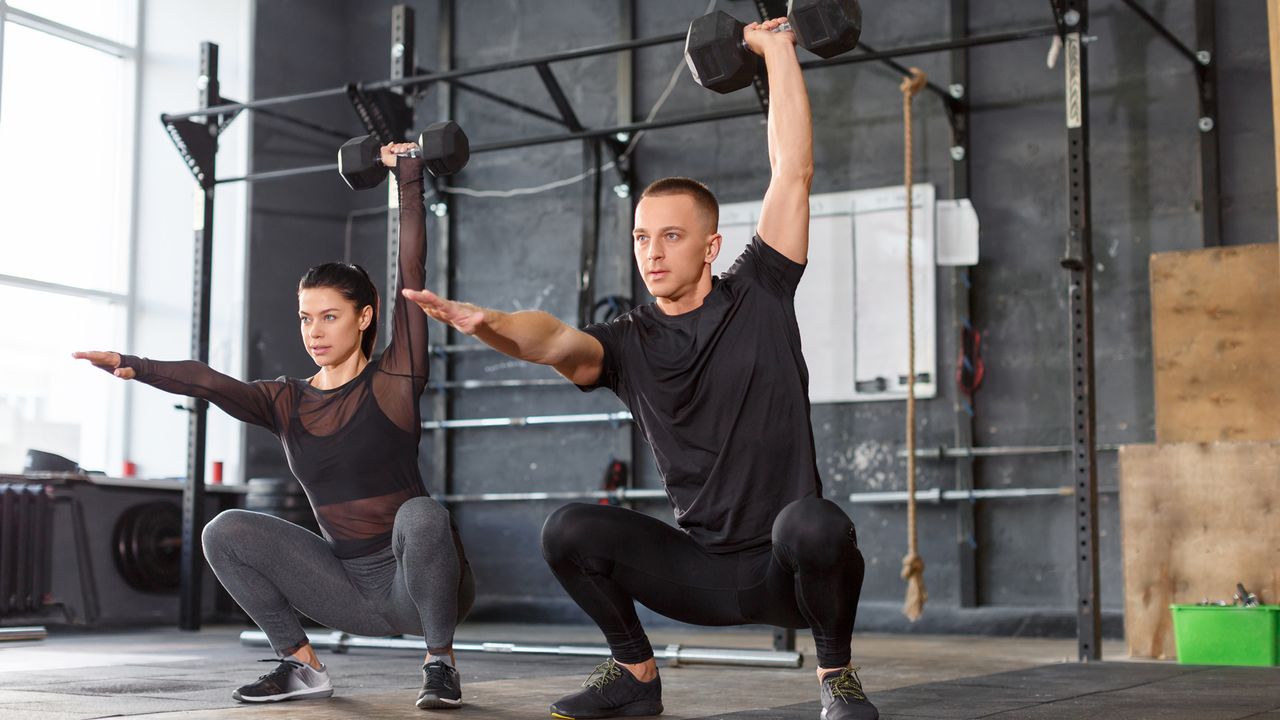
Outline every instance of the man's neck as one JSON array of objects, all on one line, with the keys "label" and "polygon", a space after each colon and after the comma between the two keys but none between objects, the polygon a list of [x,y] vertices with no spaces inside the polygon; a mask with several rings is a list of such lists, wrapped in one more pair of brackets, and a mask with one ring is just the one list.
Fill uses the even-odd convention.
[{"label": "man's neck", "polygon": [[708,268],[696,284],[683,289],[679,293],[666,297],[655,298],[656,305],[661,312],[666,315],[680,315],[696,309],[702,305],[712,288],[712,277]]}]

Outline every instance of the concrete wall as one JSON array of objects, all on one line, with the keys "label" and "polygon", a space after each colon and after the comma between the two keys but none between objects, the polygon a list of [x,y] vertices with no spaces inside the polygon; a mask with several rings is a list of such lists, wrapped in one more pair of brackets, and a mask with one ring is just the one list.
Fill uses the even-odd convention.
[{"label": "concrete wall", "polygon": [[[1060,267],[1066,218],[1062,69],[1045,69],[1049,39],[971,50],[972,198],[983,223],[981,263],[973,271],[973,320],[985,333],[986,381],[977,398],[976,445],[1060,444],[1070,442],[1066,273]],[[1200,244],[1195,84],[1189,65],[1126,9],[1114,3],[1094,3],[1090,49],[1099,442],[1152,441],[1153,421],[1147,256]],[[979,610],[957,611],[956,516],[951,506],[921,508],[920,525],[931,602],[916,630],[1071,633],[1075,595],[1074,533],[1066,500],[988,502],[977,507]],[[539,308],[576,321],[575,276],[590,192],[581,184],[513,200],[456,197],[451,207],[455,296],[502,309]],[[310,374],[292,325],[293,282],[305,267],[343,252],[349,211],[383,202],[382,194],[348,194],[334,176],[253,186],[248,375]],[[1260,3],[1220,3],[1217,14],[1224,243],[1276,241],[1270,158],[1264,9]],[[387,76],[390,2],[258,2],[255,86],[259,97]],[[641,487],[659,487],[646,447],[633,459],[629,427],[575,426],[564,428],[480,429],[452,433],[451,491],[595,488],[610,457],[634,460]],[[901,184],[901,99],[895,74],[873,63],[808,73],[815,118],[817,193]],[[540,524],[555,504],[460,506],[455,509],[480,585],[476,616],[582,618],[544,566],[536,549]],[[457,66],[472,66],[618,40],[618,2],[533,3],[485,0],[459,3],[454,43]],[[681,173],[703,179],[726,203],[760,198],[769,178],[761,120],[750,118],[651,132],[635,154],[640,181]],[[902,489],[903,403],[817,405],[812,413],[826,495],[840,501],[855,491]],[[905,549],[904,508],[847,504],[869,563],[858,627],[902,630],[900,561]],[[484,190],[529,186],[577,174],[590,162],[577,142],[476,155],[455,183]],[[602,391],[585,396],[569,386],[517,390],[469,390],[454,395],[453,418],[615,410],[621,404]],[[878,49],[948,37],[948,19],[937,2],[865,3],[863,39]],[[583,124],[617,123],[616,56],[605,56],[553,66]],[[598,294],[634,294],[629,249],[630,203],[609,193],[616,176],[606,175]],[[1044,455],[980,460],[974,467],[978,487],[1040,487],[1066,484],[1068,457]],[[555,126],[460,93],[454,115],[476,143],[553,132]],[[949,130],[938,100],[923,95],[916,105],[916,179],[948,188]],[[1109,633],[1118,633],[1122,583],[1116,494],[1100,499],[1102,586]],[[258,169],[328,159],[335,142],[266,133],[261,118],[255,126],[254,165]],[[636,51],[636,117],[644,117],[682,61],[679,43]],[[1045,3],[973,2],[971,33],[995,32],[1050,23]],[[649,0],[636,3],[636,36],[682,32],[703,3]],[[919,407],[919,443],[931,447],[952,442],[954,388],[944,382],[938,397]],[[661,115],[751,105],[749,92],[723,97],[701,90],[683,74]],[[550,377],[549,371],[478,353],[457,359],[453,376],[476,379]],[[469,82],[552,111],[533,70],[474,77]],[[371,271],[380,272],[384,222],[377,216],[352,220],[352,254],[370,257]],[[436,3],[420,1],[416,7],[419,65],[436,66]],[[1161,0],[1148,6],[1188,43],[1195,36],[1190,7]],[[249,474],[280,471],[280,458],[271,438],[250,438]],[[359,131],[349,108],[319,102],[290,110]],[[939,321],[939,377],[952,378],[956,344],[946,322]],[[923,462],[921,487],[948,487],[954,479],[948,462]],[[945,87],[950,77],[947,55],[910,58]],[[439,119],[434,88],[418,102],[418,126]],[[1116,486],[1115,453],[1099,453],[1101,487]],[[721,0],[718,7],[743,18],[754,12],[753,2]],[[950,318],[950,291],[940,285],[938,318]],[[430,434],[422,442],[424,477],[432,477]],[[664,503],[640,506],[669,519]]]}]

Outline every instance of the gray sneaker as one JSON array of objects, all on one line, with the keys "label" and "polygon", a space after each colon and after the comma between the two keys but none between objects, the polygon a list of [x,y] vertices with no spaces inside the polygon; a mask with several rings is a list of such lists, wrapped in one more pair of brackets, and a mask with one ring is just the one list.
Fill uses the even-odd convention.
[{"label": "gray sneaker", "polygon": [[863,690],[855,668],[845,668],[839,672],[828,673],[820,682],[822,709],[821,720],[878,720],[879,716],[877,708],[868,700]]},{"label": "gray sneaker", "polygon": [[454,709],[462,706],[462,695],[460,687],[460,676],[457,669],[441,660],[436,660],[422,666],[423,674],[423,686],[416,704],[419,709]]},{"label": "gray sneaker", "polygon": [[329,697],[334,693],[325,666],[318,670],[305,663],[288,658],[272,658],[260,662],[274,662],[279,663],[275,669],[259,677],[257,681],[238,688],[232,694],[233,699],[242,702],[275,702],[287,700]]}]

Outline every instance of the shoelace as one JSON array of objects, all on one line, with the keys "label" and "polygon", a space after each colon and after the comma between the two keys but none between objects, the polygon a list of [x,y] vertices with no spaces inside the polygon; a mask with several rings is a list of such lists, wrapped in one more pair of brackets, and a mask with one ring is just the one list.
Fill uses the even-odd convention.
[{"label": "shoelace", "polygon": [[825,680],[834,698],[863,701],[867,699],[862,689],[860,680],[855,672],[860,668],[844,668],[835,679]]},{"label": "shoelace", "polygon": [[583,683],[583,687],[593,688],[599,690],[613,681],[621,677],[622,671],[613,658],[609,658],[604,662],[597,666]]},{"label": "shoelace", "polygon": [[280,664],[276,668],[262,675],[258,679],[259,681],[290,672],[291,668],[296,668],[300,669],[305,666],[303,663],[283,658],[260,659],[259,662],[275,662]]},{"label": "shoelace", "polygon": [[427,687],[445,687],[449,686],[447,666],[443,661],[434,661],[423,666],[425,677]]}]

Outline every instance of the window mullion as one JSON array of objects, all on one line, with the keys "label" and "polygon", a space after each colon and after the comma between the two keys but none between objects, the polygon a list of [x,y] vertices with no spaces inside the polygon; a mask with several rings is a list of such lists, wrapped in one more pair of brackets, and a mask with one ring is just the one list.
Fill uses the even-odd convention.
[{"label": "window mullion", "polygon": [[113,40],[77,29],[4,4],[3,8],[4,18],[9,21],[124,59],[133,59],[136,54],[135,48]]}]

